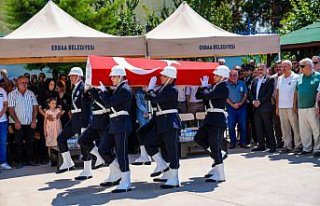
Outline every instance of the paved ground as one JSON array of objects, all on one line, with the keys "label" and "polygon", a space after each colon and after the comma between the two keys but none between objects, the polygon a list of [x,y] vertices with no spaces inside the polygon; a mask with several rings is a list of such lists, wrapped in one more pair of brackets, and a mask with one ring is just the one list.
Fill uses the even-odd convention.
[{"label": "paved ground", "polygon": [[231,154],[225,162],[226,182],[217,184],[213,183],[205,183],[202,177],[210,168],[211,160],[205,156],[194,156],[190,158],[181,160],[180,176],[182,183],[182,187],[174,190],[161,190],[158,183],[153,183],[149,175],[155,166],[132,166],[132,179],[134,190],[123,194],[110,194],[112,188],[106,189],[98,185],[106,176],[108,168],[101,168],[94,171],[94,178],[83,182],[72,180],[79,172],[79,170],[57,175],[53,172],[55,168],[49,166],[27,167],[18,170],[4,171],[0,174],[0,206],[13,205],[114,205],[138,206],[149,205],[157,206],[164,205],[168,206],[205,205],[250,205],[255,206],[259,205],[294,206],[309,205],[320,206],[320,160],[309,156],[303,156],[276,154],[271,155],[264,152],[248,153],[244,150],[238,150]]}]

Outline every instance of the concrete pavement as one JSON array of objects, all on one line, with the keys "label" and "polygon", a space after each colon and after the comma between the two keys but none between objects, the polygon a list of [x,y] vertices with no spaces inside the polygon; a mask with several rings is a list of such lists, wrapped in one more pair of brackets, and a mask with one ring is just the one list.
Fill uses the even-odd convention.
[{"label": "concrete pavement", "polygon": [[189,205],[194,206],[199,205],[224,205],[228,206],[241,205],[250,205],[303,206],[320,206],[320,160],[309,156],[288,155],[284,154],[260,152],[251,153],[246,150],[235,149],[225,161],[225,169],[227,181],[222,183],[205,183],[203,176],[209,171],[212,160],[205,155],[195,156],[181,160],[180,178],[183,187],[171,190],[160,190],[160,183],[153,183],[149,175],[156,166],[131,166],[132,181],[134,190],[130,192],[119,194],[111,194],[112,188],[103,188],[98,185],[107,177],[108,168],[104,167],[93,171],[94,178],[84,181],[76,181],[72,179],[79,174],[80,169],[58,175],[54,173],[55,169],[48,165],[35,167],[27,167],[6,171],[1,170],[0,179],[0,206],[15,205],[111,205],[141,206],[148,205],[156,206],[165,205],[184,206]]}]

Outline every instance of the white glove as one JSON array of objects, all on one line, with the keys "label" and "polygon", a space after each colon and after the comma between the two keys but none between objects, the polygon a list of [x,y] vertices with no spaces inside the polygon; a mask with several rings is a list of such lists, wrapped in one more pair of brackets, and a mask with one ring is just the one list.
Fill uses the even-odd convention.
[{"label": "white glove", "polygon": [[202,87],[208,87],[209,85],[209,77],[208,76],[204,76],[201,78],[200,79]]},{"label": "white glove", "polygon": [[98,89],[102,91],[103,92],[105,92],[107,90],[103,83],[100,81],[99,80],[100,86],[98,86]]},{"label": "white glove", "polygon": [[148,87],[148,92],[150,90],[154,90],[155,86],[156,86],[157,78],[158,77],[154,76],[150,79]]},{"label": "white glove", "polygon": [[88,128],[81,128],[81,135],[86,129]]}]

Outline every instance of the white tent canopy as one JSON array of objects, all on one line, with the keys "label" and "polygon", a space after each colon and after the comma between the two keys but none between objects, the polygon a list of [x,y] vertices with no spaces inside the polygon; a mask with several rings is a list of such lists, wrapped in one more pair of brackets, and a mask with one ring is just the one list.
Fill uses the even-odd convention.
[{"label": "white tent canopy", "polygon": [[18,59],[31,63],[30,58],[44,57],[48,60],[61,61],[67,57],[66,61],[74,59],[75,62],[82,58],[85,61],[88,55],[128,56],[144,56],[146,52],[145,44],[145,40],[143,36],[127,37],[114,36],[97,31],[81,23],[62,10],[54,2],[50,1],[40,11],[29,20],[13,32],[3,38],[0,38],[0,63],[11,62]]},{"label": "white tent canopy", "polygon": [[185,2],[183,2],[176,11],[163,22],[146,35],[148,46],[148,56],[156,58],[183,57],[219,56],[234,56],[252,54],[257,54],[278,53],[280,50],[280,39],[278,35],[239,35],[228,32],[212,24],[198,14]]}]

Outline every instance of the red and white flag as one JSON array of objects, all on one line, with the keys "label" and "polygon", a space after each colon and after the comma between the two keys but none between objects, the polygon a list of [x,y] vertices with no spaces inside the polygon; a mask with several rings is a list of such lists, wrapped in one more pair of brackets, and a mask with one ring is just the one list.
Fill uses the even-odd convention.
[{"label": "red and white flag", "polygon": [[211,83],[213,79],[212,71],[219,65],[217,63],[197,62],[186,61],[164,60],[152,60],[144,58],[135,58],[113,57],[93,56],[89,56],[88,58],[86,70],[86,83],[90,85],[99,85],[99,81],[101,81],[106,85],[111,85],[111,81],[109,75],[112,67],[116,65],[121,65],[126,69],[127,77],[130,86],[139,86],[148,85],[150,78],[154,76],[160,77],[160,73],[163,69],[165,67],[169,65],[173,66],[177,68],[177,78],[176,85],[200,85],[200,78],[206,75],[210,77]]}]

